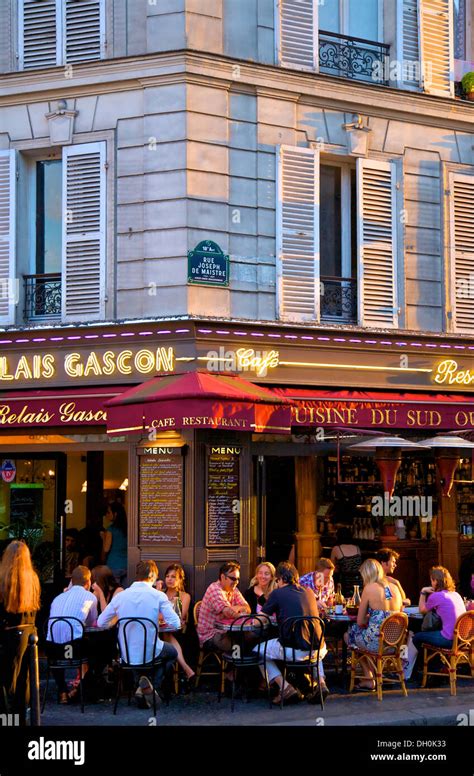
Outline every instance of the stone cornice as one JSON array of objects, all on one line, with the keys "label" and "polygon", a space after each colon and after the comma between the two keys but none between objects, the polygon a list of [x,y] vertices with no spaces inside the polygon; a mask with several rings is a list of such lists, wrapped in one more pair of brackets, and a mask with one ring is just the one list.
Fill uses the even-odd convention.
[{"label": "stone cornice", "polygon": [[334,77],[234,59],[220,55],[188,50],[73,65],[74,78],[64,78],[63,68],[9,73],[0,76],[0,107],[15,106],[36,102],[140,89],[160,85],[186,82],[239,91],[255,90],[268,96],[349,113],[363,113],[374,116],[427,125],[472,132],[474,123],[474,107],[472,103],[353,81],[349,82]]}]

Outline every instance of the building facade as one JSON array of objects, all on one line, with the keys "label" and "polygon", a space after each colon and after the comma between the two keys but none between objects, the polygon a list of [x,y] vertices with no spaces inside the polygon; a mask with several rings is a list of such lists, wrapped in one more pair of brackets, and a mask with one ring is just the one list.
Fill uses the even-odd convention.
[{"label": "building facade", "polygon": [[[474,331],[474,164],[471,102],[463,98],[459,83],[473,55],[471,0],[325,0],[44,0],[0,0],[0,236],[2,429],[0,443],[4,461],[14,461],[17,485],[43,485],[42,498],[29,487],[11,497],[12,484],[3,484],[4,520],[36,511],[49,520],[48,539],[60,547],[60,525],[81,527],[106,492],[110,498],[122,488],[129,517],[129,569],[141,556],[183,561],[198,594],[223,559],[240,556],[244,576],[274,541],[274,560],[294,538],[300,568],[307,571],[321,550],[321,517],[332,498],[331,459],[339,455],[327,428],[353,426],[358,400],[370,413],[358,426],[402,433],[473,429],[469,395]],[[292,432],[286,436],[190,421],[150,436],[151,425],[107,427],[105,402],[154,376],[196,371],[239,373],[251,384],[266,385],[293,401]],[[420,531],[406,555],[406,569],[440,558],[455,572],[470,539],[459,540],[459,518],[470,518],[470,487],[464,484],[466,508],[441,495],[431,543]],[[179,468],[171,452],[162,453],[181,488],[153,506],[150,484],[165,478],[148,449],[185,449]],[[209,531],[210,480],[222,478],[228,466],[227,517],[221,538]],[[196,279],[188,252],[203,247]],[[160,510],[170,512],[172,500],[180,506],[168,528]],[[356,492],[361,471],[345,489]],[[345,499],[353,519],[356,499]]]}]

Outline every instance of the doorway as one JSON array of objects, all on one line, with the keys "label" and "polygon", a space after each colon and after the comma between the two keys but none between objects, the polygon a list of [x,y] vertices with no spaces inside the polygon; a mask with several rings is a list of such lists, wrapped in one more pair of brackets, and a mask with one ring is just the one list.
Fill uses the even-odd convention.
[{"label": "doorway", "polygon": [[261,494],[258,544],[265,548],[265,559],[277,566],[279,562],[288,559],[292,548],[297,527],[296,514],[295,468],[294,457],[266,456],[260,456],[257,464],[260,468],[260,484]]}]

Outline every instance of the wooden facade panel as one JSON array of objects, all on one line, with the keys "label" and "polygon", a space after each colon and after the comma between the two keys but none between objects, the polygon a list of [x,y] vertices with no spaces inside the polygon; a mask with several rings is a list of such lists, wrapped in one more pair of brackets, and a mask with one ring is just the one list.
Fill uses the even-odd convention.
[{"label": "wooden facade panel", "polygon": [[405,172],[404,181],[404,187],[405,201],[416,201],[428,203],[440,203],[441,193],[439,178],[425,175],[409,173]]},{"label": "wooden facade panel", "polygon": [[441,219],[441,213],[439,204],[435,203],[415,201],[405,201],[406,215],[406,222],[408,226],[439,230]]},{"label": "wooden facade panel", "polygon": [[405,272],[407,279],[415,280],[416,279],[423,281],[442,281],[442,268],[440,259],[431,255],[425,255],[408,252],[406,252],[405,259]]},{"label": "wooden facade panel", "polygon": [[441,241],[440,230],[434,229],[407,226],[405,232],[405,249],[417,253],[426,255],[430,254],[434,256],[440,256],[441,248]]},{"label": "wooden facade panel", "polygon": [[408,305],[428,306],[439,307],[442,305],[441,283],[436,282],[406,279],[406,301]]}]

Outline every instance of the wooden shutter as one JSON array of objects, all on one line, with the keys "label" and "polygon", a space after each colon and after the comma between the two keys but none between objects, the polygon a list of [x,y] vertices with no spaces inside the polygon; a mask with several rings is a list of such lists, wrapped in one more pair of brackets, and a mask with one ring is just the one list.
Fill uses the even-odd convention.
[{"label": "wooden shutter", "polygon": [[452,0],[420,0],[420,34],[423,84],[425,91],[435,95],[454,97],[454,67],[453,44],[453,17]]},{"label": "wooden shutter", "polygon": [[358,256],[359,311],[359,323],[364,326],[383,328],[394,328],[398,326],[397,281],[396,257],[397,253],[396,236],[395,187],[395,166],[389,162],[357,158]]},{"label": "wooden shutter", "polygon": [[283,66],[306,70],[317,70],[319,61],[318,40],[317,0],[277,0],[276,14],[277,54],[277,63]]},{"label": "wooden shutter", "polygon": [[105,143],[92,143],[66,147],[63,152],[63,201],[65,209],[63,221],[62,302],[62,313],[64,321],[89,321],[103,319],[105,311],[105,246],[106,214]]},{"label": "wooden shutter", "polygon": [[473,227],[474,219],[474,176],[453,173],[450,177],[451,205],[450,213],[451,273],[451,289],[453,320],[453,327],[456,332],[474,333],[474,231]]},{"label": "wooden shutter", "polygon": [[399,0],[398,7],[400,27],[401,44],[400,48],[401,54],[401,77],[399,80],[400,86],[419,87],[421,83],[420,40],[419,13],[419,0]]},{"label": "wooden shutter", "polygon": [[11,150],[0,151],[0,324],[13,324],[15,319],[15,305],[18,301],[18,282],[15,276],[15,244],[16,222],[16,179],[15,152]]},{"label": "wooden shutter", "polygon": [[65,14],[64,25],[64,63],[70,63],[88,60],[98,60],[102,57],[103,35],[103,9],[101,0],[66,0],[64,10]]},{"label": "wooden shutter", "polygon": [[56,0],[20,0],[19,13],[19,35],[20,69],[29,69],[49,67],[54,66],[59,63],[59,57],[60,47],[58,43],[59,37]]},{"label": "wooden shutter", "polygon": [[277,198],[277,260],[279,317],[286,320],[299,321],[313,321],[319,319],[319,177],[319,152],[311,149],[286,146],[281,146],[279,152]]}]

